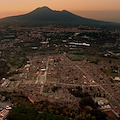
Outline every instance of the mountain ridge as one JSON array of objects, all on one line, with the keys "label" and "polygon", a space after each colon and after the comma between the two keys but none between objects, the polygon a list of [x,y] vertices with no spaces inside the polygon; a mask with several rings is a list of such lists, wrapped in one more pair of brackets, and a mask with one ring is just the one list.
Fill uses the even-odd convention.
[{"label": "mountain ridge", "polygon": [[14,16],[7,17],[0,19],[0,25],[1,23],[4,24],[18,24],[23,25],[21,24],[32,25],[40,25],[57,24],[62,24],[66,25],[64,24],[73,25],[79,25],[83,24],[90,25],[103,24],[107,23],[107,22],[96,20],[85,18],[74,14],[66,10],[59,11],[53,10],[47,7],[48,6],[42,6],[44,7],[39,7],[32,11],[26,14]]}]

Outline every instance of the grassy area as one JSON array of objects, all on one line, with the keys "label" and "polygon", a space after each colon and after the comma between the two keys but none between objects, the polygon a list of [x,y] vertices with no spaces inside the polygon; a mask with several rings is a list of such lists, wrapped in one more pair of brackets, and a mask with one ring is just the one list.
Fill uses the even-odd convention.
[{"label": "grassy area", "polygon": [[68,54],[67,56],[73,61],[77,61],[86,60],[92,62],[90,63],[94,63],[97,64],[100,60],[100,58],[96,56],[82,55]]},{"label": "grassy area", "polygon": [[82,55],[69,54],[67,56],[73,61],[79,61],[84,59]]},{"label": "grassy area", "polygon": [[102,69],[102,70],[106,75],[110,77],[114,77],[118,76],[118,73],[113,72],[112,69]]},{"label": "grassy area", "polygon": [[25,57],[21,55],[15,54],[11,55],[10,54],[7,58],[7,62],[12,66],[16,68],[20,68],[21,67],[25,64],[27,63],[28,59]]},{"label": "grassy area", "polygon": [[3,60],[0,60],[0,78],[4,77],[6,75],[10,68],[7,64],[7,62]]},{"label": "grassy area", "polygon": [[113,58],[105,57],[97,55],[93,55],[83,54],[78,54],[77,55],[78,51],[71,51],[66,55],[73,61],[77,61],[86,60],[92,62],[90,63],[95,63],[96,65],[99,61],[103,61],[116,65],[120,65],[120,60]]},{"label": "grassy area", "polygon": [[17,53],[14,54],[10,54],[6,56],[5,56],[3,60],[1,58],[0,63],[0,78],[5,77],[11,76],[15,74],[18,74],[22,71],[18,72],[15,70],[25,65],[26,63],[27,65],[28,58],[24,55]]}]

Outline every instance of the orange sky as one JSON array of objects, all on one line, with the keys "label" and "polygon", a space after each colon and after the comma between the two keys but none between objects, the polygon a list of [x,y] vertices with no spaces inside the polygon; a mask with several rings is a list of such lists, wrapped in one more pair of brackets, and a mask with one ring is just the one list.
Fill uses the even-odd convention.
[{"label": "orange sky", "polygon": [[65,9],[69,11],[75,11],[92,10],[120,10],[120,0],[0,0],[0,18],[8,16],[26,13],[31,11],[38,7],[47,6],[52,9],[55,10],[61,10]]}]

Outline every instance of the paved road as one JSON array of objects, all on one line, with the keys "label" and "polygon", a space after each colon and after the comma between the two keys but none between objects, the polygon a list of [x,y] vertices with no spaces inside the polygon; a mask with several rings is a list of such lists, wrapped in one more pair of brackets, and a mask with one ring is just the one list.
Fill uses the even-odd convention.
[{"label": "paved road", "polygon": [[89,84],[70,84],[57,82],[46,82],[48,83],[60,85],[69,86],[73,86],[77,87],[82,86],[80,87],[84,86],[88,87],[86,86],[96,87],[100,85],[92,84],[87,85]]},{"label": "paved road", "polygon": [[43,92],[44,84],[46,83],[47,77],[47,73],[49,61],[49,56],[46,64],[46,67],[44,72],[44,74],[42,70],[38,75],[37,80],[36,78],[35,84],[41,84],[40,94],[44,93]]},{"label": "paved road", "polygon": [[0,101],[0,108],[4,108],[8,105],[11,106],[13,104],[9,101],[3,102]]}]

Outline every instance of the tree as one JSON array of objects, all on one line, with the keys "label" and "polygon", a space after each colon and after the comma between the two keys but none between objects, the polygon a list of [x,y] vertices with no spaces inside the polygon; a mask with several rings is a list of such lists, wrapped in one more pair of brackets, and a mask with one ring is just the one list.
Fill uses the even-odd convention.
[{"label": "tree", "polygon": [[92,116],[92,120],[96,120],[96,117],[94,116]]},{"label": "tree", "polygon": [[106,120],[107,114],[106,113],[102,111],[97,109],[93,109],[91,112],[91,116],[92,115],[96,117],[96,120]]},{"label": "tree", "polygon": [[37,114],[38,113],[30,108],[24,107],[23,106],[19,106],[19,107],[14,108],[10,113],[8,117],[8,120],[34,120]]},{"label": "tree", "polygon": [[82,107],[82,108],[86,106],[96,107],[95,106],[95,104],[92,98],[90,97],[84,97],[84,99],[83,97],[79,103],[80,107]]},{"label": "tree", "polygon": [[9,71],[10,67],[8,66],[6,61],[0,60],[0,78],[4,77],[7,73]]},{"label": "tree", "polygon": [[86,120],[91,120],[92,117],[91,114],[87,114],[86,116]]}]

